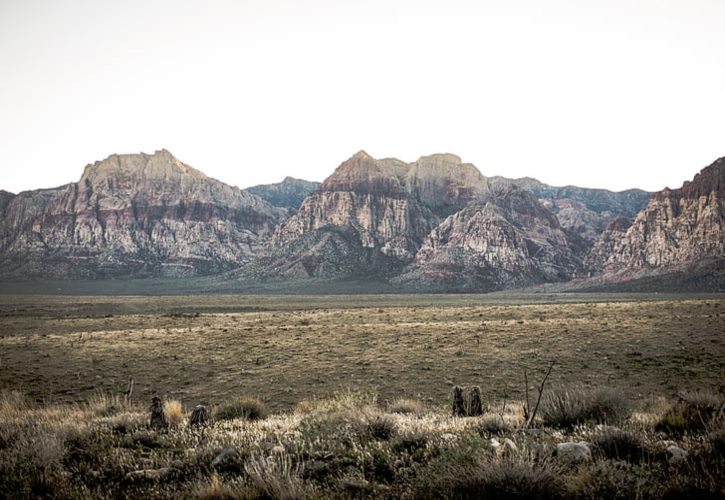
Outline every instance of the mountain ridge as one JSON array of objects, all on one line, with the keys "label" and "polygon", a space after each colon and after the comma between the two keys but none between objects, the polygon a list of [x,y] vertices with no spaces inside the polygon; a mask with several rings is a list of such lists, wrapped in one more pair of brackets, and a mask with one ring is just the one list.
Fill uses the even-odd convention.
[{"label": "mountain ridge", "polygon": [[635,189],[618,192],[569,186],[549,186],[533,178],[509,179],[498,176],[487,177],[474,165],[449,152],[425,155],[410,164],[394,158],[375,159],[362,149],[343,162],[321,184],[287,176],[281,182],[241,189],[209,177],[162,149],[150,154],[112,155],[85,167],[78,181],[54,188],[14,193],[0,191],[0,271],[6,279],[92,279],[165,276],[219,276],[238,281],[374,279],[389,283],[394,289],[413,291],[487,291],[566,281],[576,284],[584,276],[611,283],[700,265],[697,272],[708,277],[705,263],[723,255],[723,199],[725,159],[721,158],[678,188],[649,193]]}]

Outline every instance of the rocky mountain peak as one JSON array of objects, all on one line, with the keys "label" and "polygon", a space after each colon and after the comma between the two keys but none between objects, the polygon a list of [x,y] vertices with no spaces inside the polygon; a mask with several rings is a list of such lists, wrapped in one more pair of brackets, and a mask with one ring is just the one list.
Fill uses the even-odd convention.
[{"label": "rocky mountain peak", "polygon": [[681,189],[683,196],[690,198],[696,198],[702,196],[706,196],[713,192],[723,195],[725,194],[725,157],[718,159],[712,164],[699,172],[691,182],[686,181]]},{"label": "rocky mountain peak", "polygon": [[133,154],[114,154],[105,159],[86,166],[80,181],[81,185],[94,184],[111,180],[134,182],[142,180],[154,180],[177,181],[184,176],[199,180],[208,179],[205,174],[185,164],[172,155],[169,151],[162,149],[150,155],[145,153]]},{"label": "rocky mountain peak", "polygon": [[422,156],[414,163],[431,163],[440,165],[457,164],[461,164],[462,160],[459,156],[449,153],[434,153],[434,154]]},{"label": "rocky mountain peak", "polygon": [[360,150],[352,156],[352,159],[366,159],[371,160],[374,158],[364,150]]},{"label": "rocky mountain peak", "polygon": [[664,189],[652,196],[646,208],[639,213],[630,226],[615,220],[596,243],[588,260],[592,271],[603,271],[607,274],[628,273],[656,270],[660,271],[690,265],[705,259],[722,259],[725,251],[725,162],[722,157],[697,174],[691,182],[685,182],[680,189]]}]

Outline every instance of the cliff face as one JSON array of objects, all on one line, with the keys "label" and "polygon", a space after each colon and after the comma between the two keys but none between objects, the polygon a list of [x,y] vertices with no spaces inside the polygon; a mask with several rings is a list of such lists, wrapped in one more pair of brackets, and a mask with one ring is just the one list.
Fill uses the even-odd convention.
[{"label": "cliff face", "polygon": [[[395,277],[404,266],[412,266],[394,282],[412,286],[438,285],[456,287],[456,283],[467,282],[471,288],[496,289],[540,282],[566,280],[581,270],[581,259],[616,213],[606,210],[599,212],[574,199],[537,199],[538,195],[555,196],[560,188],[552,188],[532,179],[524,182],[485,177],[472,165],[451,154],[424,156],[412,164],[393,159],[376,160],[362,151],[343,163],[311,194],[304,200],[297,213],[279,226],[274,235],[271,254],[276,257],[262,264],[270,275],[291,273],[308,277],[340,277],[371,274]],[[622,210],[628,196],[601,190],[570,190],[566,192],[589,200],[598,208],[611,206]],[[358,266],[342,265],[342,256],[347,254]],[[364,256],[357,251],[357,246],[365,250]],[[373,261],[380,267],[374,270]]]},{"label": "cliff face", "polygon": [[280,183],[253,186],[245,190],[258,196],[272,205],[272,206],[289,209],[293,211],[297,210],[308,195],[315,191],[319,183],[289,177],[287,177]]},{"label": "cliff face", "polygon": [[[153,154],[115,155],[87,167],[78,182],[59,187],[16,194],[0,191],[0,278],[47,279],[201,275],[233,270],[227,277],[251,281],[321,278],[351,278],[384,280],[408,290],[496,290],[594,275],[596,283],[609,284],[643,276],[649,278],[677,271],[679,280],[692,268],[715,289],[720,286],[725,252],[725,159],[718,160],[680,188],[654,193],[647,206],[632,219],[643,193],[635,190],[619,193],[570,187],[555,188],[531,179],[486,178],[472,165],[449,153],[425,156],[410,164],[396,159],[374,159],[362,151],[345,161],[320,185],[288,178],[279,184],[240,190],[208,177],[162,150]],[[272,205],[252,192],[257,191],[279,206]]]},{"label": "cliff face", "polygon": [[651,269],[662,271],[687,266],[706,259],[722,259],[725,253],[725,158],[721,158],[697,174],[692,182],[686,182],[682,188],[673,190],[667,189],[654,194],[645,209],[637,215],[629,228],[617,227],[604,233],[593,249],[587,261],[593,271],[602,271],[607,274]]},{"label": "cliff face", "polygon": [[180,162],[166,150],[153,154],[115,155],[87,167],[79,181],[56,189],[24,192],[13,197],[7,205],[0,229],[0,260],[6,275],[49,278],[145,275],[184,275],[217,272],[254,257],[268,239],[276,224],[285,214],[254,195],[219,182]]},{"label": "cliff face", "polygon": [[447,218],[428,235],[416,257],[415,262],[397,281],[402,284],[419,286],[423,288],[453,286],[479,290],[495,290],[545,282],[568,280],[580,265],[575,243],[565,232],[554,215],[543,207],[536,198],[523,190],[512,189],[491,197],[486,203],[472,204]]},{"label": "cliff face", "polygon": [[408,190],[405,180],[411,166],[397,160],[375,160],[364,152],[359,152],[341,165],[302,204],[298,212],[278,228],[272,242],[278,249],[286,246],[300,237],[327,227],[350,227],[363,247],[403,261],[412,260],[423,238],[437,222],[436,215]]},{"label": "cliff face", "polygon": [[573,186],[556,187],[545,184],[535,179],[530,178],[510,179],[497,176],[488,178],[489,183],[492,189],[498,189],[506,187],[517,187],[529,192],[538,198],[551,201],[558,200],[570,200],[581,203],[589,210],[601,214],[610,213],[632,218],[646,206],[650,197],[651,193],[636,189],[617,192],[601,189],[592,189]]},{"label": "cliff face", "polygon": [[603,231],[607,228],[608,224],[616,217],[615,213],[608,210],[602,212],[598,212],[587,207],[584,203],[570,199],[552,199],[544,198],[539,200],[545,208],[554,214],[563,228],[580,237],[590,245],[592,245]]}]

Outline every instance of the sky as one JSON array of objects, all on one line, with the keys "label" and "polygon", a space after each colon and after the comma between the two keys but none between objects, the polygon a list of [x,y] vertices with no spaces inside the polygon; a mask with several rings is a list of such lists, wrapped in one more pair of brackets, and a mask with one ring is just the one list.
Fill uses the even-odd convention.
[{"label": "sky", "polygon": [[0,188],[13,192],[59,185],[78,180],[85,166],[115,153],[151,152],[166,148],[182,161],[222,181],[241,187],[281,181],[286,175],[320,181],[361,148],[376,158],[395,157],[408,161],[437,152],[450,152],[477,166],[484,175],[529,176],[551,184],[613,189],[678,187],[725,152],[725,0],[442,0],[241,0],[233,1],[197,0],[0,0]]}]

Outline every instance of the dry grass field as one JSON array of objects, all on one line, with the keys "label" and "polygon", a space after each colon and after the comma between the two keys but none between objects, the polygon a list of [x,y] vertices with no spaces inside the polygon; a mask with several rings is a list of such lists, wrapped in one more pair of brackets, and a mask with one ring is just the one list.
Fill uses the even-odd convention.
[{"label": "dry grass field", "polygon": [[265,297],[261,296],[151,297],[72,297],[0,296],[0,389],[20,390],[38,402],[79,402],[99,393],[121,395],[132,377],[135,383],[134,397],[146,402],[155,394],[182,400],[186,405],[217,403],[237,394],[261,398],[273,410],[289,410],[301,400],[327,397],[344,390],[376,392],[382,402],[404,397],[445,405],[453,384],[480,385],[485,401],[522,397],[525,369],[532,383],[555,361],[549,384],[618,387],[630,397],[659,394],[669,397],[684,389],[705,389],[717,392],[725,390],[725,299],[717,297],[643,301],[624,296],[558,296],[540,297],[445,295],[441,296],[355,296]]},{"label": "dry grass field", "polygon": [[[722,498],[725,494],[725,349],[725,300],[721,297],[640,297],[612,295],[340,296],[74,297],[0,296],[0,498],[191,498],[214,499],[281,498],[500,498],[541,499]],[[455,385],[466,386],[464,417],[450,404]],[[542,376],[551,367],[539,412],[531,412]],[[198,403],[208,406],[210,419],[196,426],[193,410]],[[129,377],[136,382],[131,402],[122,397]],[[524,371],[533,396],[526,412]],[[480,386],[483,406],[474,405],[475,386]],[[157,415],[149,405],[156,394]]]}]

